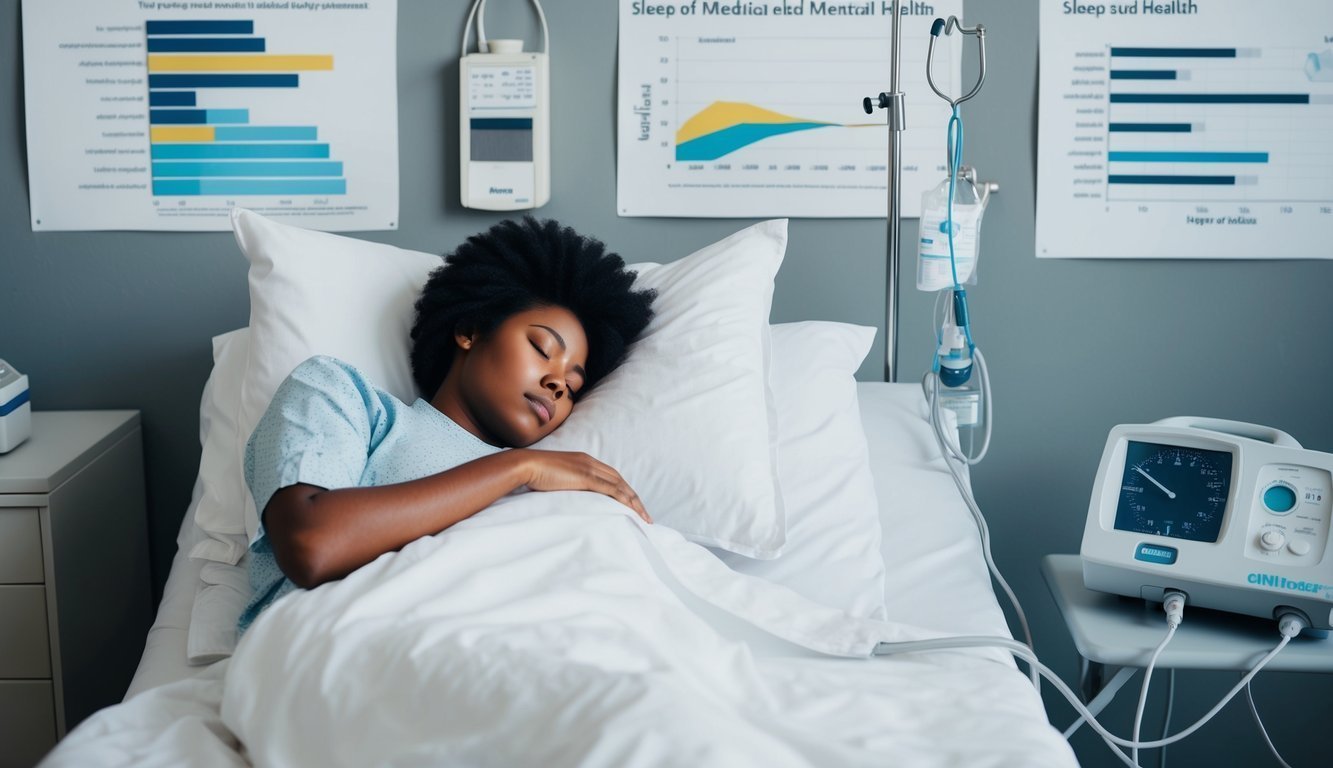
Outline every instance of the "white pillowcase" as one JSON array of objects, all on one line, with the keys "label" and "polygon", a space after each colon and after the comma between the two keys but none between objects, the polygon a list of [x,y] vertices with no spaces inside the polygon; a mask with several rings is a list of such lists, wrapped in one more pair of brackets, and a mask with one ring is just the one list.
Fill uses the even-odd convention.
[{"label": "white pillowcase", "polygon": [[248,329],[242,328],[212,338],[214,366],[203,390],[200,408],[200,436],[202,452],[198,482],[201,487],[201,496],[195,510],[195,522],[208,536],[200,539],[189,552],[190,557],[227,563],[236,563],[248,548],[244,512],[249,495],[245,486],[236,452],[237,441],[248,439],[248,432],[241,436],[240,393],[248,352]]},{"label": "white pillowcase", "polygon": [[861,617],[884,618],[884,562],[881,551],[882,528],[864,431],[862,426],[854,376],[870,347],[877,329],[831,322],[799,322],[772,326],[772,361],[770,383],[777,412],[779,472],[787,519],[787,545],[777,560],[753,560],[722,551],[717,554],[735,570],[782,584],[811,599]]},{"label": "white pillowcase", "polygon": [[[215,511],[229,511],[232,525],[243,528],[241,517],[249,494],[243,480],[240,465],[235,459],[234,445],[248,438],[237,431],[241,384],[249,352],[250,329],[242,328],[213,338],[214,367],[205,386],[201,409],[201,438],[204,448],[198,481],[202,490],[195,521],[207,498]],[[187,634],[186,653],[188,662],[193,665],[210,663],[231,654],[236,644],[236,622],[252,593],[245,556],[248,540],[243,531],[225,536],[210,533],[192,548],[190,556],[205,560],[198,575]]]},{"label": "white pillowcase", "polygon": [[[756,557],[774,557],[784,544],[786,527],[776,469],[776,434],[767,387],[767,323],[775,275],[786,248],[786,220],[757,224],[679,261],[664,265],[640,265],[636,287],[657,288],[656,316],[623,365],[583,399],[573,417],[541,447],[587,451],[618,468],[644,500],[655,520],[679,528],[693,539]],[[251,331],[229,460],[206,448],[206,459],[219,461],[221,477],[235,477],[241,506],[224,493],[201,507],[195,518],[215,543],[198,547],[195,556],[236,563],[257,531],[258,513],[239,473],[246,442],[281,381],[298,363],[315,354],[330,354],[358,367],[380,386],[408,403],[416,400],[408,356],[414,303],[431,270],[442,263],[437,256],[280,224],[239,208],[232,215],[238,244],[250,262]]]},{"label": "white pillowcase", "polygon": [[[233,209],[232,222],[237,241],[249,262],[251,344],[242,385],[236,460],[239,468],[248,439],[282,381],[297,365],[315,354],[332,355],[361,369],[380,387],[409,404],[417,397],[410,370],[409,351],[414,304],[431,270],[442,264],[441,256],[280,224],[243,209]],[[253,540],[258,530],[258,512],[248,491],[244,492],[244,533]]]},{"label": "white pillowcase", "polygon": [[584,397],[563,425],[533,448],[585,451],[617,469],[642,500],[655,522],[674,528],[693,541],[756,558],[776,558],[784,545],[787,528],[776,470],[777,456],[776,424],[767,385],[769,317],[774,278],[784,256],[787,239],[786,219],[759,223],[673,263],[638,265],[635,287],[657,290],[653,319],[629,351],[628,359]]}]

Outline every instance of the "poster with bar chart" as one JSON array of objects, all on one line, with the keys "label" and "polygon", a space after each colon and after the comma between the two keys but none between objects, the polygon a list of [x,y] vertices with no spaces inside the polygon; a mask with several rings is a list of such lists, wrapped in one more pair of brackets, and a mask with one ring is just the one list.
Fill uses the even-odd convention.
[{"label": "poster with bar chart", "polygon": [[1040,258],[1293,259],[1333,258],[1333,1],[1287,0],[1274,4],[1229,0],[1184,0],[1089,4],[1043,0],[1041,7],[1040,89],[1036,251]]},{"label": "poster with bar chart", "polygon": [[396,82],[396,0],[364,0],[359,2],[114,0],[23,0],[22,13],[29,186],[32,230],[144,230],[205,231],[230,229],[230,209],[242,206],[288,224],[331,231],[395,229],[399,211]]},{"label": "poster with bar chart", "polygon": [[[887,111],[864,112],[862,100],[890,90],[891,2],[825,2],[818,0],[707,1],[703,0],[620,1],[617,127],[617,205],[620,216],[735,217],[883,217],[887,215],[888,141]],[[962,0],[900,3],[902,44],[900,90],[904,93],[906,125],[901,137],[901,203],[903,216],[918,217],[922,193],[946,178],[946,128],[951,108],[927,86],[925,71],[930,26],[935,17],[962,16]],[[957,94],[963,43],[957,33],[937,44],[934,75],[941,88]]]}]

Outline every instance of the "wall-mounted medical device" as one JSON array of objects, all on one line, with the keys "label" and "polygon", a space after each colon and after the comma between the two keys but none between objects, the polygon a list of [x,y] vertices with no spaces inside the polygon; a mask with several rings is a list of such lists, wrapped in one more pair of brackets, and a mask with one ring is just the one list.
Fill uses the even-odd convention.
[{"label": "wall-mounted medical device", "polygon": [[31,435],[31,406],[29,400],[28,377],[20,373],[3,360],[0,360],[0,454],[9,452]]},{"label": "wall-mounted medical device", "polygon": [[[460,64],[460,168],[462,205],[469,208],[502,211],[532,209],[548,203],[550,196],[549,130],[550,122],[549,85],[549,34],[540,2],[533,0],[542,27],[543,51],[524,52],[522,39],[486,40],[483,22],[486,0],[474,0],[465,25]],[[471,25],[475,15],[478,32],[478,52],[468,53]]]},{"label": "wall-mounted medical device", "polygon": [[1293,437],[1279,430],[1240,422],[1194,417],[1175,417],[1144,425],[1118,425],[1110,432],[1093,487],[1081,550],[1085,583],[1090,589],[1161,602],[1165,590],[1183,591],[1192,605],[1273,619],[1281,609],[1294,609],[1305,615],[1312,630],[1329,630],[1333,623],[1333,556],[1329,534],[1333,508],[1333,454],[1304,449]]}]

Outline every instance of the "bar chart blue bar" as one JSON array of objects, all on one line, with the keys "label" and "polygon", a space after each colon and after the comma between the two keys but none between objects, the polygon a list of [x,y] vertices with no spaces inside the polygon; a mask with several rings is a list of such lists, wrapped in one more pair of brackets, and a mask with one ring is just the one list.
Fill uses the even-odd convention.
[{"label": "bar chart blue bar", "polygon": [[149,74],[149,88],[297,88],[299,84],[299,76],[295,74]]},{"label": "bar chart blue bar", "polygon": [[232,141],[313,141],[317,139],[317,128],[312,126],[218,126],[214,131],[214,140],[219,142]]},{"label": "bar chart blue bar", "polygon": [[1112,47],[1111,52],[1112,57],[1189,58],[1235,58],[1237,54],[1237,48],[1202,48],[1180,47]]},{"label": "bar chart blue bar", "polygon": [[153,178],[244,177],[321,177],[342,176],[343,162],[228,161],[213,162],[186,161],[182,162],[153,162],[152,167]]},{"label": "bar chart blue bar", "polygon": [[249,20],[147,20],[146,25],[146,34],[150,36],[155,35],[232,34],[254,34],[253,21]]},{"label": "bar chart blue bar", "polygon": [[1108,176],[1108,183],[1115,184],[1187,185],[1235,186],[1235,176],[1168,175],[1137,175],[1113,174]]},{"label": "bar chart blue bar", "polygon": [[316,144],[286,143],[278,144],[190,144],[165,143],[152,145],[152,160],[214,159],[287,159],[302,158],[317,159],[329,157],[329,145],[324,143]]},{"label": "bar chart blue bar", "polygon": [[1310,94],[1250,93],[1110,93],[1110,103],[1196,104],[1309,104]]},{"label": "bar chart blue bar", "polygon": [[[147,49],[148,53],[199,54],[213,63],[177,73],[154,73],[147,76],[150,93],[149,124],[161,127],[162,141],[150,144],[152,193],[161,196],[279,196],[344,195],[348,192],[343,162],[331,159],[330,143],[318,143],[317,125],[251,125],[246,101],[220,104],[221,108],[200,108],[200,103],[211,106],[209,92],[199,99],[200,89],[300,88],[300,76],[286,67],[257,68],[256,72],[239,60],[249,54],[271,54],[264,37],[253,37],[255,24],[248,20],[160,20],[147,22]],[[209,54],[238,54],[236,65],[219,63]],[[195,138],[168,126],[205,126]],[[172,130],[186,141],[166,140]]]},{"label": "bar chart blue bar", "polygon": [[192,91],[149,91],[149,107],[192,107],[196,105],[196,93]]},{"label": "bar chart blue bar", "polygon": [[1133,70],[1113,69],[1109,71],[1111,79],[1116,80],[1177,80],[1177,70]]},{"label": "bar chart blue bar", "polygon": [[1188,162],[1211,163],[1269,163],[1269,154],[1265,152],[1223,152],[1201,151],[1110,151],[1107,158],[1111,161],[1140,162]]},{"label": "bar chart blue bar", "polygon": [[1111,122],[1109,126],[1109,132],[1158,133],[1192,133],[1192,123],[1145,123]]},{"label": "bar chart blue bar", "polygon": [[346,194],[346,179],[166,179],[153,181],[153,194],[177,196],[218,195],[323,195]]},{"label": "bar chart blue bar", "polygon": [[149,37],[147,41],[147,51],[151,53],[160,52],[265,52],[265,38],[193,38]]},{"label": "bar chart blue bar", "polygon": [[162,125],[242,124],[249,122],[248,109],[152,109],[150,113],[150,123]]}]

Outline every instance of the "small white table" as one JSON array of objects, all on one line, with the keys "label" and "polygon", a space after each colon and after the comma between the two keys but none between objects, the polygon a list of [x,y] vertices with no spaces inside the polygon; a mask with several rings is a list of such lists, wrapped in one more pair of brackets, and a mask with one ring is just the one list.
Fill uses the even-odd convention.
[{"label": "small white table", "polygon": [[[1041,570],[1085,666],[1081,692],[1096,713],[1137,669],[1145,667],[1168,630],[1161,604],[1089,590],[1084,586],[1081,559],[1078,555],[1045,555]],[[1186,606],[1183,622],[1159,658],[1157,668],[1247,671],[1281,640],[1275,621]],[[1275,670],[1333,673],[1333,638],[1322,639],[1303,635],[1295,638],[1265,666],[1265,670]],[[1108,668],[1114,668],[1114,678],[1107,680]]]}]

